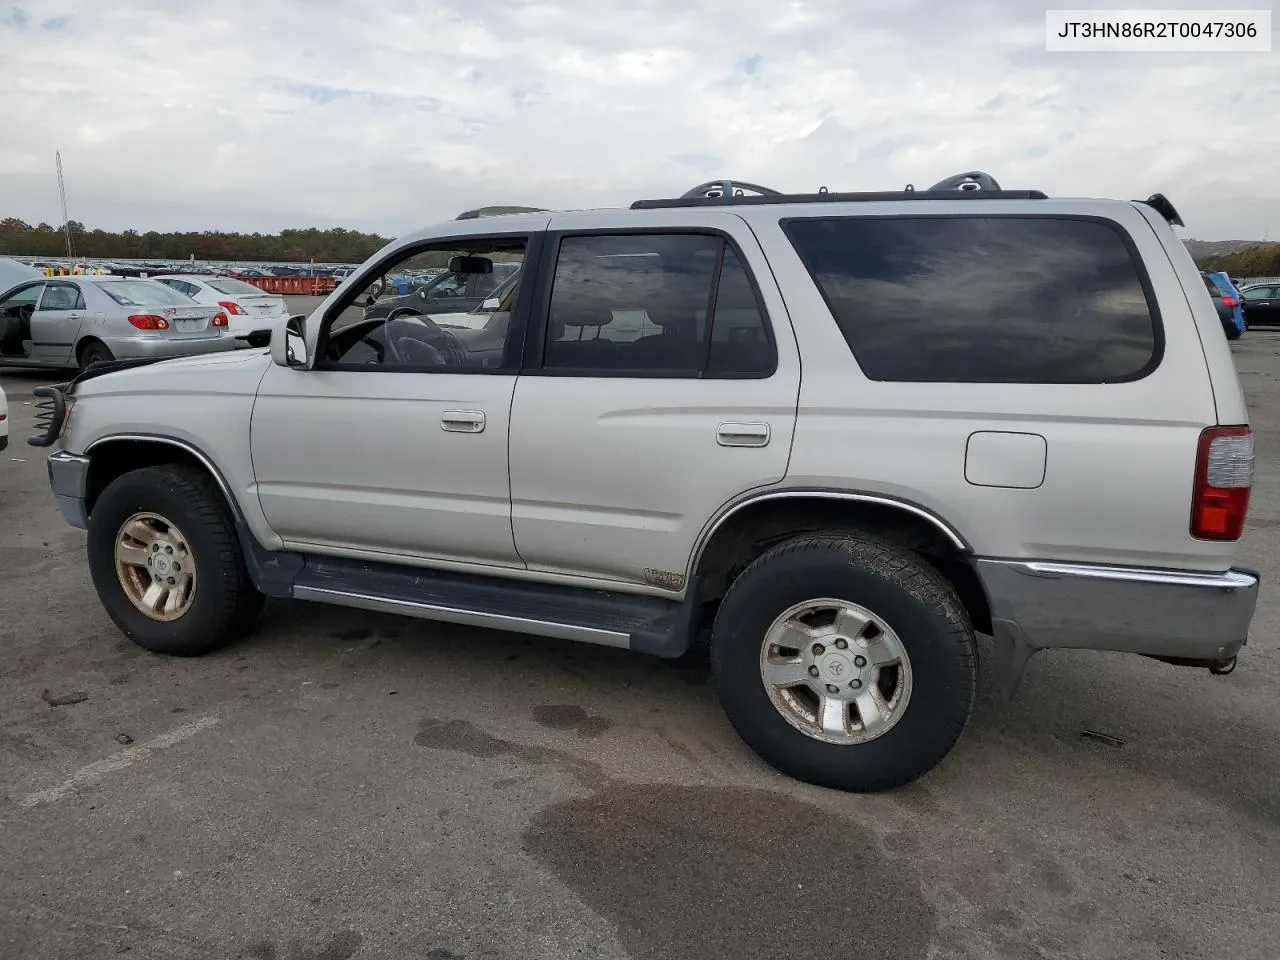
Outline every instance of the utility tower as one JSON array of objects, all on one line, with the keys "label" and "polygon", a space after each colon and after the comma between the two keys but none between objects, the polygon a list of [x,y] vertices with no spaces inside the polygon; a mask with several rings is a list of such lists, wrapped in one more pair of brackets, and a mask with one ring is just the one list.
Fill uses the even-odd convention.
[{"label": "utility tower", "polygon": [[66,196],[60,151],[55,153],[58,185],[61,205],[61,214],[64,226],[68,259],[74,259],[72,236],[68,214]]}]

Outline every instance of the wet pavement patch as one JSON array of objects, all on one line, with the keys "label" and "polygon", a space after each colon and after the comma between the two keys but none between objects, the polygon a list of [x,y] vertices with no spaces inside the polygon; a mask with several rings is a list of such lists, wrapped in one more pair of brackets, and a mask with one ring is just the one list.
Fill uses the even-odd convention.
[{"label": "wet pavement patch", "polygon": [[884,853],[874,834],[853,820],[772,792],[729,787],[688,787],[611,783],[586,798],[564,802],[539,813],[524,834],[524,848],[600,916],[616,926],[620,943],[634,960],[711,960],[748,957],[793,958],[835,957],[913,960],[925,956],[937,925],[934,912],[908,867]]},{"label": "wet pavement patch", "polygon": [[612,721],[606,718],[589,714],[580,706],[570,705],[544,704],[533,707],[533,716],[536,722],[544,726],[560,730],[573,731],[584,737],[592,738],[600,736],[614,725]]},{"label": "wet pavement patch", "polygon": [[429,719],[421,721],[414,743],[421,747],[463,754],[482,759],[508,757],[534,765],[552,766],[577,777],[584,785],[593,786],[604,782],[604,776],[599,766],[559,750],[505,740],[493,736],[464,720]]}]

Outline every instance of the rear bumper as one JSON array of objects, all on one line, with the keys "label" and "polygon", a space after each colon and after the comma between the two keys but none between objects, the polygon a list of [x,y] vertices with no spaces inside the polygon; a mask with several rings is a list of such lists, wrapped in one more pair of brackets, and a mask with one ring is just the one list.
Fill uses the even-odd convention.
[{"label": "rear bumper", "polygon": [[69,453],[65,451],[59,451],[50,455],[47,462],[50,484],[56,502],[64,518],[70,525],[82,529],[87,527],[86,493],[90,461],[88,457]]},{"label": "rear bumper", "polygon": [[995,560],[979,560],[975,566],[989,598],[995,632],[1014,645],[1036,649],[1069,648],[1124,652],[1156,657],[1211,661],[1229,660],[1244,646],[1256,607],[1260,577],[1255,571],[1235,569],[1215,574],[1095,565]]},{"label": "rear bumper", "polygon": [[169,339],[161,337],[134,337],[102,338],[115,357],[121,359],[148,358],[174,358],[222,352],[235,349],[242,344],[233,337],[220,335],[216,337],[205,337],[181,339]]}]

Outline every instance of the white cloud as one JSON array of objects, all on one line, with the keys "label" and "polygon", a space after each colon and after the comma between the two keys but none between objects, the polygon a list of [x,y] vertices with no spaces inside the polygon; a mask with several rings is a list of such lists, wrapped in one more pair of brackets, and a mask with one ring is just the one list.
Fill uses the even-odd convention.
[{"label": "white cloud", "polygon": [[671,195],[713,176],[730,175],[785,189],[875,189],[927,184],[964,169],[987,169],[1008,187],[1038,187],[1054,195],[1141,197],[1158,190],[1171,196],[1197,238],[1280,236],[1280,182],[1273,171],[1280,141],[1280,55],[1052,55],[1044,52],[1044,3],[648,0],[617,9],[584,0],[402,0],[394,11],[346,0],[225,0],[213,5],[146,0],[113,5],[87,0],[0,0],[0,102],[6,145],[0,153],[0,214],[53,222],[59,219],[52,153],[62,150],[72,217],[96,227],[255,229],[334,224],[395,234],[492,202],[567,207],[626,204],[637,197]]}]

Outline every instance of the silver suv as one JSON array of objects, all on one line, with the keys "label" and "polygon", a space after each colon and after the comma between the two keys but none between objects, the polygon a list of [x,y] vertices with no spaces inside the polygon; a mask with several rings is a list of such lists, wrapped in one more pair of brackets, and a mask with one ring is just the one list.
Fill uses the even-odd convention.
[{"label": "silver suv", "polygon": [[[995,676],[1011,693],[1030,654],[1052,646],[1121,651],[1224,672],[1233,666],[1256,608],[1258,574],[1232,566],[1253,479],[1253,439],[1229,348],[1198,270],[1169,225],[1178,215],[1160,194],[1142,202],[1046,198],[1040,191],[1008,191],[975,173],[920,191],[783,195],[750,185],[704,184],[680,198],[637,202],[627,209],[455,220],[393,241],[307,317],[292,317],[275,329],[269,350],[166,362],[102,365],[65,384],[41,389],[51,485],[66,520],[88,530],[88,564],[101,601],[119,628],[149,651],[199,655],[237,640],[267,597],[290,597],[678,656],[706,638],[721,700],[740,736],[772,766],[809,782],[851,790],[891,789],[928,771],[950,752],[969,719],[978,675],[974,631],[994,636]],[[361,308],[389,276],[445,257],[480,275],[496,257],[526,266],[482,329],[448,328],[413,310],[366,318]]]}]

